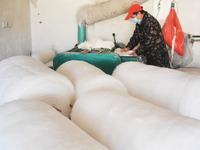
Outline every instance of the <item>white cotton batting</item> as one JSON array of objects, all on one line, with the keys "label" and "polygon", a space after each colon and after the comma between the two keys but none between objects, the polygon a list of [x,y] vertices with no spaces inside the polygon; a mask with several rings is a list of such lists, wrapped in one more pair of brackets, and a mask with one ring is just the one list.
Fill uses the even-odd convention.
[{"label": "white cotton batting", "polygon": [[112,75],[121,81],[125,84],[129,93],[133,96],[152,103],[171,110],[180,114],[198,119],[200,119],[200,108],[199,110],[200,102],[200,76],[190,74],[175,70],[171,69],[158,67],[144,64],[136,62],[128,62],[120,64],[114,71]]},{"label": "white cotton batting", "polygon": [[102,39],[98,38],[94,38],[88,41],[86,41],[78,45],[78,48],[81,49],[86,49],[90,50],[95,49],[99,49],[103,48],[108,49],[112,49],[114,47],[114,43],[111,41],[103,41]]},{"label": "white cotton batting", "polygon": [[63,114],[69,116],[70,111],[69,110],[70,102],[74,100],[74,88],[72,83],[67,78],[63,76],[39,62],[30,57],[26,56],[15,56],[4,60],[0,62],[0,105],[17,99],[32,99],[45,102],[51,105],[59,110]]},{"label": "white cotton batting", "polygon": [[3,150],[108,150],[104,146],[97,142],[78,127],[67,118],[63,116],[59,113],[53,108],[46,104],[42,102],[32,100],[17,100],[0,106],[0,149]]},{"label": "white cotton batting", "polygon": [[177,70],[191,74],[198,75],[200,75],[200,68],[178,68]]},{"label": "white cotton batting", "polygon": [[111,150],[200,150],[200,145],[199,143],[200,139],[200,121],[195,119],[179,115],[167,110],[130,96],[129,95],[112,90],[100,90],[98,91],[92,91],[84,94],[79,97],[75,103],[72,112],[71,117],[72,121],[94,138],[101,143],[107,147]]},{"label": "white cotton batting", "polygon": [[37,60],[45,64],[51,61],[52,61],[55,56],[55,51],[51,50],[47,50],[45,51],[33,54],[32,57]]},{"label": "white cotton batting", "polygon": [[86,62],[82,61],[72,60],[73,61],[69,61],[61,65],[56,71],[69,78],[74,85],[76,90],[76,98],[82,94],[88,91],[105,89],[109,90],[110,89],[114,89],[118,91],[123,93],[127,93],[126,87],[118,80],[115,78],[109,75],[108,75],[98,68]]},{"label": "white cotton batting", "polygon": [[96,5],[87,5],[80,8],[77,13],[77,22],[86,22],[86,24],[90,25],[98,22],[104,20],[112,18],[123,14],[127,12],[128,12],[129,7],[133,4],[137,3],[141,4],[148,0],[145,0],[109,0],[110,1],[103,2]]}]

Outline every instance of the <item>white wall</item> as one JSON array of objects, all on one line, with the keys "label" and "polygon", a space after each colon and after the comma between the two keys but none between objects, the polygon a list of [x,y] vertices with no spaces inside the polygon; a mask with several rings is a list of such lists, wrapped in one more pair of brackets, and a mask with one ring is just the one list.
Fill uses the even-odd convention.
[{"label": "white wall", "polygon": [[[50,0],[36,0],[37,7],[31,4],[31,13],[32,47],[33,53],[45,50],[52,48],[58,52],[66,51],[74,47],[75,44],[77,44],[78,38],[76,18],[76,13],[79,8],[86,4],[94,4],[96,0]],[[126,14],[120,16],[91,25],[87,26],[87,40],[98,37],[104,40],[109,40],[113,41],[112,33],[116,33],[116,38],[117,42],[122,42],[127,43],[133,32],[134,28],[134,23],[130,21],[124,21]],[[199,18],[200,9],[198,7],[200,4],[200,0],[176,0],[178,8],[178,16],[184,32],[197,35],[200,35],[200,31],[199,29],[200,21],[196,18]],[[168,14],[170,9],[170,4],[172,0],[161,0],[161,8],[158,17],[159,22],[163,25]],[[155,16],[157,15],[157,5],[159,0],[150,0],[143,4],[144,9],[148,11]],[[199,43],[195,43],[193,49],[195,55],[193,61],[190,66],[200,66],[200,60],[198,59],[200,54],[199,49]]]},{"label": "white wall", "polygon": [[36,8],[31,2],[31,23],[32,29],[31,27],[32,35],[32,47],[33,53],[34,53],[52,48],[58,52],[60,52],[68,50],[74,47],[74,46],[77,42],[78,33],[77,32],[78,27],[76,23],[76,13],[79,7],[80,7],[85,4],[89,4],[93,1],[91,0],[50,0],[52,1],[46,0],[38,0],[36,3]]},{"label": "white wall", "polygon": [[[30,13],[29,0],[0,0],[0,60],[5,59],[5,58],[17,55],[30,55],[31,51],[31,42],[30,17]],[[3,28],[2,23],[4,22],[8,22],[11,26],[8,28]]]}]

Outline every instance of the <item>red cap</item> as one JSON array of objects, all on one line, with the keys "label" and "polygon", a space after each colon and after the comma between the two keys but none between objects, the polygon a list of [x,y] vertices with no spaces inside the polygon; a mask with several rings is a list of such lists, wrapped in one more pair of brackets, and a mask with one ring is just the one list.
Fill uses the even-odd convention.
[{"label": "red cap", "polygon": [[133,13],[138,12],[143,10],[141,6],[139,4],[135,4],[133,5],[132,5],[129,9],[127,17],[124,19],[126,20],[130,19],[133,14]]}]

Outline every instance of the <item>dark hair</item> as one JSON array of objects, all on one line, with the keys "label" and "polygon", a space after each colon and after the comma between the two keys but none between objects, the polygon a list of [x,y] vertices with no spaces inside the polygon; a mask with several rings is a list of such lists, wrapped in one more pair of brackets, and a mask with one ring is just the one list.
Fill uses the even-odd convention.
[{"label": "dark hair", "polygon": [[134,14],[132,15],[137,15],[138,13],[139,12],[142,14],[144,14],[146,12],[143,10],[140,11],[132,13]]}]

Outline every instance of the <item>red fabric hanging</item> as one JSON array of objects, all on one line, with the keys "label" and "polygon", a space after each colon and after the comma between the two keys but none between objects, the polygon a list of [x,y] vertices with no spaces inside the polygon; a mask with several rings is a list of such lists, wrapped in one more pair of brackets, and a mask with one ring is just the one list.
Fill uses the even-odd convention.
[{"label": "red fabric hanging", "polygon": [[[171,47],[172,47],[172,41],[175,35],[176,32],[176,36],[175,42],[174,49],[180,56],[184,55],[184,34],[182,30],[182,28],[180,24],[179,20],[175,11],[175,9],[171,9],[166,21],[162,29],[162,30],[166,44]],[[176,28],[176,31],[175,30]]]}]

